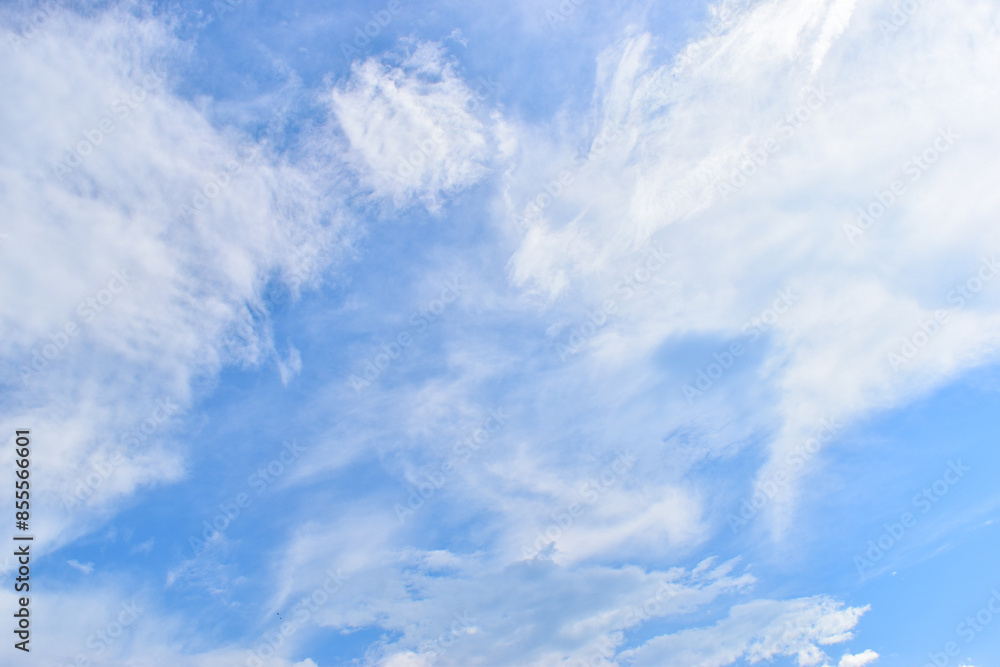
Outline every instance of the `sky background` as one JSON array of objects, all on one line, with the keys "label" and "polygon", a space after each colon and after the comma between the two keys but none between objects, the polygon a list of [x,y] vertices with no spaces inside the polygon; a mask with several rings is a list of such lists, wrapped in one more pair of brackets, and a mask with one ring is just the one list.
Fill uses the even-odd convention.
[{"label": "sky background", "polygon": [[[3,664],[255,666],[608,665],[990,666],[1000,654],[999,486],[1000,194],[993,180],[1000,167],[1000,7],[988,0],[678,2],[217,2],[0,4],[0,424],[12,441],[0,458],[12,470],[14,429],[32,430],[32,654],[3,647]],[[14,610],[14,556],[0,556],[0,607]],[[0,493],[4,516],[13,517],[13,489]]]}]

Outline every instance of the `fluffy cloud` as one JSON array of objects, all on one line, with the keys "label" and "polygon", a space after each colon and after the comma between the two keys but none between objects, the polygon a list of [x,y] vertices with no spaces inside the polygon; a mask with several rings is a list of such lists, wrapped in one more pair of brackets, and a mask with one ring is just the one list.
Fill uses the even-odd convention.
[{"label": "fluffy cloud", "polygon": [[877,660],[880,656],[872,650],[867,650],[862,653],[854,655],[849,654],[845,654],[838,663],[838,667],[863,667]]},{"label": "fluffy cloud", "polygon": [[397,58],[389,56],[371,58],[353,65],[350,79],[332,92],[332,110],[350,145],[352,160],[364,184],[378,197],[390,197],[397,207],[419,200],[433,211],[440,208],[443,196],[454,193],[482,179],[499,148],[497,142],[504,133],[498,116],[487,116],[483,102],[492,93],[487,82],[472,88],[459,77],[439,44],[424,42],[410,45],[409,52]]}]

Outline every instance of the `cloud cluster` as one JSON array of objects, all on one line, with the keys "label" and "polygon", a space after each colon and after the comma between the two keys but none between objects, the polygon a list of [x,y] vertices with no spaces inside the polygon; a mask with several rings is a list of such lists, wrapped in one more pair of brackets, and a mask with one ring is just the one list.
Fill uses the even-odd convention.
[{"label": "cloud cluster", "polygon": [[460,78],[439,43],[419,42],[411,45],[403,55],[373,57],[353,64],[350,78],[332,91],[332,111],[350,146],[349,159],[358,172],[362,183],[377,197],[388,197],[398,208],[419,201],[432,211],[440,209],[443,198],[477,182],[485,176],[498,150],[497,142],[503,135],[503,125],[498,116],[486,114],[479,109],[481,99],[491,92],[481,84],[476,90]]},{"label": "cloud cluster", "polygon": [[[638,28],[600,56],[591,144],[581,159],[571,159],[572,135],[524,153],[507,186],[506,207],[510,219],[522,218],[531,194],[566,171],[571,174],[524,235],[509,265],[511,280],[530,294],[561,298],[594,310],[608,297],[615,277],[628,270],[637,250],[650,240],[670,248],[668,267],[657,271],[643,307],[620,313],[589,342],[592,355],[635,367],[680,351],[693,338],[739,340],[742,325],[770,302],[775,290],[791,285],[802,301],[768,331],[763,358],[752,364],[754,390],[737,397],[732,373],[699,406],[726,422],[725,410],[753,411],[765,392],[767,409],[757,409],[756,428],[771,431],[769,464],[760,471],[760,481],[772,478],[825,418],[852,419],[905,402],[971,368],[997,359],[1000,298],[995,282],[976,276],[993,258],[1000,241],[995,221],[1000,201],[983,179],[997,167],[995,122],[982,110],[998,102],[981,82],[996,80],[995,5],[970,0],[957,12],[924,4],[887,38],[877,28],[893,14],[891,2],[861,6],[846,0],[768,1],[724,4],[725,28],[692,42],[668,63],[658,62],[656,38]],[[670,365],[667,401],[679,411],[691,409],[679,400],[697,370]],[[790,521],[798,485],[793,479],[770,509],[779,533]],[[845,229],[870,216],[869,210],[886,211],[854,244]],[[603,126],[621,127],[617,140],[596,142]],[[531,164],[548,163],[548,176],[536,176]],[[968,63],[956,73],[953,62]]]},{"label": "cloud cluster", "polygon": [[[35,424],[33,436],[51,444],[34,460],[46,509],[37,516],[39,541],[55,547],[88,530],[143,486],[174,481],[186,474],[172,416],[197,400],[196,384],[229,364],[273,363],[286,386],[302,371],[303,356],[292,341],[279,352],[268,325],[269,289],[292,293],[320,282],[355,229],[343,203],[352,197],[402,210],[420,204],[433,213],[476,183],[496,183],[496,247],[473,249],[497,275],[463,278],[463,298],[435,323],[434,373],[411,382],[374,381],[330,428],[309,469],[282,480],[305,494],[304,511],[287,515],[289,543],[269,559],[260,592],[267,614],[317,592],[331,568],[348,576],[276,650],[275,664],[291,664],[312,633],[379,630],[364,662],[386,666],[496,664],[723,665],[792,656],[800,666],[831,665],[830,647],[846,643],[868,607],[851,607],[824,595],[785,600],[755,598],[758,581],[733,560],[677,569],[720,528],[712,466],[767,433],[767,460],[757,480],[783,475],[779,497],[766,506],[779,532],[793,521],[797,477],[822,457],[790,465],[825,419],[840,423],[897,404],[997,356],[1000,284],[986,280],[1000,245],[1000,193],[987,185],[996,168],[998,77],[997,7],[986,0],[963,0],[961,11],[927,3],[889,34],[878,28],[892,6],[843,0],[766,0],[719,4],[720,27],[664,60],[656,35],[634,26],[597,57],[593,107],[569,122],[514,121],[483,107],[484,90],[464,80],[440,44],[403,39],[401,50],[358,61],[326,97],[336,127],[306,138],[309,165],[210,121],[210,113],[176,93],[172,73],[190,49],[161,21],[116,9],[86,17],[57,9],[0,64],[0,85],[16,103],[0,108],[4,272],[0,272],[0,357],[5,365],[3,429]],[[509,422],[403,527],[391,507],[454,455],[453,445],[495,405],[511,406]],[[137,623],[134,645],[161,662],[185,653],[190,665],[246,662],[246,648],[178,645],[184,622],[152,610]],[[728,364],[691,407],[682,387],[745,336],[755,318],[753,350]],[[334,501],[323,483],[350,464],[372,464],[372,484]],[[213,552],[171,570],[170,580],[202,584],[223,567]],[[879,657],[869,650],[841,655],[839,667],[863,667]],[[780,290],[795,294],[794,308],[765,316]],[[102,576],[97,565],[77,558],[65,562],[90,580]],[[697,614],[700,626],[656,634],[653,629]],[[100,598],[92,605],[110,625],[118,601]],[[85,642],[88,630],[60,616],[67,636]],[[350,167],[356,190],[342,191],[341,165]],[[315,401],[341,400],[349,392],[329,390]],[[576,333],[572,356],[554,351]]]},{"label": "cloud cluster", "polygon": [[369,659],[380,665],[553,664],[684,664],[721,667],[745,656],[751,663],[781,655],[797,656],[801,665],[819,665],[827,657],[820,648],[851,640],[851,631],[867,608],[849,607],[825,597],[783,601],[761,600],[735,605],[717,625],[660,636],[631,649],[625,646],[626,633],[654,619],[675,618],[716,608],[722,596],[750,593],[756,580],[751,575],[737,572],[737,561],[718,564],[711,558],[689,570],[647,571],[634,567],[587,566],[567,568],[542,558],[500,565],[479,557],[440,551],[373,549],[371,541],[362,549],[369,559],[378,552],[382,557],[362,563],[352,549],[329,549],[345,535],[357,535],[357,526],[340,524],[325,530],[314,524],[284,555],[289,580],[274,607],[282,607],[314,588],[320,569],[331,562],[352,563],[345,586],[318,611],[321,625],[342,631],[377,624],[398,638],[381,642],[369,650]]},{"label": "cloud cluster", "polygon": [[[733,607],[728,617],[707,628],[693,628],[654,638],[636,649],[625,652],[622,656],[626,663],[637,667],[646,665],[681,664],[703,667],[722,667],[743,659],[754,664],[780,656],[793,656],[800,666],[827,664],[828,658],[820,647],[844,642],[852,638],[851,631],[868,608],[847,607],[826,597],[783,601],[759,600]],[[858,656],[845,656],[840,665],[863,665],[878,657],[869,650]]]},{"label": "cloud cluster", "polygon": [[[204,110],[173,92],[173,74],[189,51],[163,21],[118,8],[85,16],[52,6],[44,24],[0,62],[0,85],[15,103],[2,105],[0,127],[6,148],[0,159],[0,205],[5,210],[0,310],[0,356],[5,367],[3,427],[32,424],[34,437],[48,445],[36,449],[37,497],[44,498],[35,517],[43,544],[55,546],[113,510],[112,500],[130,496],[138,487],[177,479],[184,471],[184,449],[168,444],[179,414],[194,399],[193,382],[212,378],[223,364],[277,360],[284,382],[301,367],[296,350],[283,360],[271,344],[264,292],[269,283],[293,291],[318,281],[347,228],[346,215],[319,176],[276,158],[238,130],[213,127]],[[245,339],[233,336],[233,328],[250,313],[256,326]],[[174,419],[149,417],[164,400],[176,404]]]}]

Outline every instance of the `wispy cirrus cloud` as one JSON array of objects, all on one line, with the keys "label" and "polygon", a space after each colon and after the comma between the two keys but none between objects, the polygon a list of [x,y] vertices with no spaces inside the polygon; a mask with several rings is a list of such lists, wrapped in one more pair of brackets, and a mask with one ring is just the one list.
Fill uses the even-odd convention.
[{"label": "wispy cirrus cloud", "polygon": [[[964,0],[959,11],[926,4],[887,38],[877,25],[892,7],[844,0],[720,2],[718,26],[672,53],[637,12],[614,43],[587,55],[591,103],[526,110],[484,100],[447,44],[476,45],[458,31],[446,39],[406,37],[301,93],[328,114],[326,129],[291,116],[295,131],[278,137],[220,125],[211,96],[188,99],[177,77],[198,42],[178,38],[168,22],[119,8],[83,16],[60,9],[0,67],[0,83],[20,104],[3,106],[0,204],[5,208],[1,312],[7,426],[31,422],[52,446],[39,457],[40,494],[58,498],[85,481],[81,506],[40,512],[40,541],[55,549],[92,530],[150,487],[216,478],[192,468],[185,429],[211,421],[179,419],[202,400],[225,368],[269,365],[284,392],[309,383],[304,405],[281,414],[315,439],[301,465],[273,488],[274,496],[197,557],[173,555],[157,565],[164,588],[203,591],[241,627],[208,636],[183,611],[153,604],[107,655],[206,665],[245,663],[268,642],[274,664],[312,666],[317,638],[350,637],[357,662],[382,665],[495,664],[729,664],[785,658],[812,665],[851,667],[874,663],[879,654],[851,644],[868,606],[851,606],[827,594],[773,593],[774,585],[725,552],[726,513],[781,471],[784,480],[759,525],[781,538],[796,521],[796,491],[836,437],[809,442],[825,419],[843,423],[904,402],[996,356],[999,297],[981,276],[981,248],[998,246],[996,189],[987,186],[996,158],[995,102],[996,6]],[[368,293],[316,291],[313,312],[275,334],[273,289],[291,297],[325,282],[366,233],[378,250],[352,276]],[[94,629],[50,606],[51,627],[80,644],[115,620],[120,600],[65,594],[53,602],[97,614]],[[360,221],[372,207],[395,214],[430,215],[448,239],[438,244],[394,227],[390,243]],[[331,569],[347,579],[280,642],[271,641],[283,613],[319,590]],[[509,418],[443,485],[432,482],[498,405]],[[898,178],[913,179],[856,244],[843,228]],[[712,365],[757,320],[753,345],[716,377]],[[129,550],[129,558],[157,558],[184,535],[150,538]],[[457,264],[462,267],[461,297],[446,309],[431,306]],[[393,506],[428,483],[422,509],[401,523]],[[113,568],[81,556],[65,561],[95,582]],[[695,402],[683,390],[702,369],[714,382]],[[143,425],[163,399],[179,405],[178,416]],[[795,307],[770,317],[777,291],[791,289]],[[931,160],[925,152],[942,130],[957,140]],[[348,378],[370,364],[380,371],[358,392]],[[402,333],[415,334],[404,356],[383,351]],[[559,347],[587,324],[585,341],[560,357]],[[975,299],[950,296],[976,278]],[[916,178],[903,166],[914,159],[929,163]],[[262,551],[253,528],[279,540]],[[925,323],[946,310],[931,340]],[[904,339],[915,351],[893,364]],[[740,455],[753,459],[750,472],[732,463]]]},{"label": "wispy cirrus cloud", "polygon": [[[235,131],[214,127],[205,112],[174,92],[171,74],[188,55],[189,45],[176,37],[167,23],[124,7],[86,15],[51,6],[45,25],[0,64],[0,85],[21,103],[2,105],[2,130],[7,148],[0,160],[6,244],[0,287],[6,296],[0,309],[4,332],[2,352],[6,368],[4,424],[35,423],[38,436],[54,444],[39,451],[37,465],[45,469],[37,493],[61,498],[78,483],[79,472],[121,455],[125,459],[85,502],[71,510],[39,509],[44,544],[57,545],[114,510],[115,502],[142,487],[175,480],[184,475],[183,448],[161,446],[170,439],[170,427],[158,427],[155,439],[134,451],[120,434],[135,428],[160,400],[173,400],[183,408],[195,400],[194,382],[214,376],[225,363],[262,360],[250,346],[234,349],[223,342],[246,310],[264,313],[255,340],[269,341],[269,328],[261,303],[265,284],[293,275],[316,284],[350,224],[336,197],[312,173],[260,151],[248,161]],[[295,348],[280,369],[286,380],[300,369]],[[206,193],[196,211],[189,211],[193,195]]]},{"label": "wispy cirrus cloud", "polygon": [[[769,331],[770,347],[752,372],[776,409],[759,411],[758,428],[772,430],[771,463],[760,472],[763,481],[830,415],[849,420],[909,400],[969,368],[996,359],[997,294],[984,290],[976,308],[956,308],[949,292],[977,270],[983,253],[1000,242],[991,223],[998,205],[995,194],[984,194],[982,178],[995,158],[981,147],[996,140],[995,124],[982,113],[979,79],[992,77],[983,54],[991,51],[989,5],[973,1],[955,16],[925,6],[887,41],[875,27],[893,6],[818,1],[802,3],[725,3],[726,28],[689,44],[671,62],[656,62],[654,36],[637,29],[600,55],[595,110],[600,120],[625,128],[600,160],[587,160],[523,239],[511,260],[511,275],[528,289],[596,308],[610,291],[607,276],[625,270],[635,249],[651,239],[670,247],[672,255],[643,308],[620,316],[589,342],[594,355],[634,360],[669,357],[672,344],[701,336],[738,340],[741,325],[786,280],[802,295],[802,304]],[[908,189],[879,228],[866,233],[864,248],[852,247],[841,231],[894,178],[905,178]],[[943,308],[956,326],[939,333],[901,368],[893,368],[888,357]],[[566,150],[552,143],[521,159],[548,162],[550,177],[573,167]],[[787,526],[797,485],[791,483],[773,508],[774,527]],[[956,138],[946,153],[927,151],[943,130]],[[673,406],[688,378],[677,376],[667,400]],[[969,61],[970,69],[957,80],[947,62]],[[931,168],[904,171],[926,151]],[[509,189],[527,193],[535,183],[512,180]],[[509,197],[511,217],[519,214],[520,196]],[[914,110],[901,120],[899,108]]]}]

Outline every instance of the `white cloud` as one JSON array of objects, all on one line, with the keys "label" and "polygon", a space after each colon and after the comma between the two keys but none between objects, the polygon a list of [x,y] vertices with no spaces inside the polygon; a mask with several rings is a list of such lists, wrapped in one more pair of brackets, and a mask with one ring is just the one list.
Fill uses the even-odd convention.
[{"label": "white cloud", "polygon": [[607,664],[658,664],[727,665],[742,657],[752,662],[783,655],[796,656],[802,665],[819,665],[826,657],[820,647],[847,641],[866,608],[848,607],[825,596],[786,601],[756,600],[734,606],[727,617],[715,625],[655,638],[635,649],[623,650],[624,632],[658,618],[680,619],[689,614],[717,608],[720,596],[749,594],[756,580],[748,573],[737,573],[735,561],[719,564],[710,558],[691,570],[646,571],[632,566],[563,566],[544,559],[508,563],[487,553],[469,555],[391,546],[391,533],[374,538],[370,529],[388,525],[382,513],[366,514],[357,505],[340,521],[327,527],[315,523],[303,528],[286,552],[277,556],[283,571],[278,583],[280,594],[269,606],[282,609],[316,589],[326,570],[342,567],[347,582],[319,606],[314,623],[342,632],[375,625],[399,637],[370,647],[368,658],[372,663],[399,667],[429,664],[465,665],[487,655],[494,664],[548,665],[571,661],[610,660]]},{"label": "white cloud", "polygon": [[[162,22],[113,9],[86,18],[54,7],[43,28],[0,63],[0,86],[15,103],[0,107],[0,133],[7,148],[0,157],[0,197],[7,240],[0,250],[5,269],[0,275],[0,348],[10,400],[2,422],[5,428],[29,426],[36,441],[47,443],[35,451],[34,464],[42,469],[36,493],[45,498],[34,518],[41,544],[50,549],[114,512],[115,502],[140,486],[175,480],[184,474],[184,449],[169,441],[177,417],[193,399],[192,384],[197,378],[209,378],[224,364],[276,359],[261,293],[269,279],[295,290],[316,283],[347,229],[335,192],[324,176],[273,158],[210,124],[204,113],[172,92],[171,68],[183,61],[187,49]],[[246,336],[236,334],[237,323],[250,310],[264,315]],[[280,367],[285,382],[300,369],[301,362],[294,348]]]},{"label": "white cloud", "polygon": [[[694,407],[726,424],[732,410],[748,416],[755,429],[770,431],[771,461],[760,470],[759,482],[768,479],[828,416],[846,423],[866,413],[904,403],[975,366],[995,360],[1000,349],[1000,281],[987,281],[975,299],[959,307],[949,291],[977,275],[983,260],[1000,250],[1000,196],[986,178],[1000,163],[984,146],[999,139],[994,119],[982,110],[1000,101],[1000,86],[982,87],[1000,76],[989,63],[1000,54],[989,28],[998,19],[996,4],[967,0],[953,21],[942,7],[923,5],[891,39],[883,39],[876,22],[892,14],[891,2],[861,6],[847,0],[767,0],[742,9],[734,3],[727,30],[691,44],[670,64],[655,63],[655,38],[636,29],[599,58],[596,110],[602,117],[587,127],[594,138],[603,126],[622,127],[620,134],[575,166],[567,148],[578,138],[548,129],[564,141],[535,146],[509,174],[503,205],[509,218],[523,216],[528,199],[565,170],[573,176],[530,225],[510,263],[510,280],[529,297],[559,298],[558,309],[594,310],[614,291],[615,280],[632,266],[636,250],[651,239],[671,249],[671,259],[645,290],[641,308],[629,303],[587,343],[592,357],[580,369],[638,369],[667,354],[673,344],[702,336],[738,340],[742,324],[768,306],[776,289],[792,286],[802,300],[772,327],[760,351],[766,355],[752,374],[753,392],[735,390],[728,375]],[[852,244],[843,229],[896,179],[905,187],[887,213]],[[663,386],[668,412],[692,413],[681,388],[694,382],[697,359],[687,368],[671,367]],[[889,356],[899,351],[941,309],[949,321],[912,357],[894,369]],[[770,507],[779,531],[790,522],[796,486],[794,479]],[[904,164],[926,149],[935,162],[923,171]],[[521,137],[543,134],[536,128],[524,128]],[[954,62],[969,63],[956,73]]]},{"label": "white cloud", "polygon": [[91,574],[94,570],[94,563],[80,563],[77,561],[72,559],[67,561],[67,564],[83,573],[83,574],[87,575]]},{"label": "white cloud", "polygon": [[301,372],[302,366],[301,354],[294,346],[290,346],[288,358],[284,360],[278,358],[277,363],[282,383],[287,386],[291,379]]},{"label": "white cloud", "polygon": [[143,553],[149,553],[152,549],[155,542],[153,538],[151,538],[133,547],[129,550],[129,554],[131,555]]},{"label": "white cloud", "polygon": [[818,665],[828,659],[820,647],[846,641],[852,638],[851,631],[868,608],[847,607],[823,596],[789,601],[758,600],[733,607],[728,617],[708,628],[693,628],[654,638],[637,648],[623,653],[621,657],[636,667],[647,665],[682,664],[697,667],[725,667],[743,658],[752,665],[779,656],[793,656],[800,666]]},{"label": "white cloud", "polygon": [[428,667],[433,664],[429,658],[423,658],[417,654],[410,651],[407,651],[393,654],[387,657],[380,663],[381,667]]},{"label": "white cloud", "polygon": [[[655,38],[635,29],[599,58],[596,109],[585,160],[572,160],[579,135],[534,142],[551,128],[523,126],[511,137],[503,120],[470,108],[476,96],[436,44],[416,44],[407,56],[368,59],[331,93],[332,108],[352,153],[347,157],[368,193],[403,207],[419,202],[436,211],[447,197],[487,178],[498,157],[521,156],[505,173],[503,207],[512,217],[565,167],[573,177],[531,223],[509,264],[509,279],[526,297],[512,308],[552,315],[551,337],[573,328],[567,314],[594,308],[650,238],[670,246],[673,255],[644,291],[588,342],[591,353],[549,374],[539,372],[511,397],[538,410],[441,492],[437,528],[477,512],[476,554],[411,548],[385,502],[358,498],[338,517],[300,520],[267,592],[281,605],[313,590],[328,568],[342,565],[352,578],[310,622],[343,631],[380,626],[389,634],[367,657],[384,665],[465,664],[483,655],[518,665],[621,657],[637,664],[723,665],[793,655],[801,666],[829,660],[821,647],[846,642],[864,611],[824,597],[740,602],[715,624],[656,637],[623,651],[625,631],[648,620],[716,609],[722,594],[748,594],[754,577],[710,560],[689,571],[621,566],[640,553],[646,562],[675,563],[710,535],[705,512],[711,489],[683,476],[699,462],[732,452],[757,429],[775,430],[772,457],[777,462],[827,415],[848,418],[899,402],[995,355],[998,295],[985,290],[897,374],[885,355],[944,303],[944,292],[977,269],[977,243],[1000,248],[998,194],[983,187],[996,167],[994,119],[997,45],[988,30],[998,11],[990,3],[966,0],[963,13],[926,5],[892,41],[873,38],[870,19],[886,4],[859,9],[852,0],[768,0],[737,11],[725,33],[703,39],[667,65],[655,65]],[[142,76],[185,50],[159,23],[112,13],[93,20],[61,14],[0,69],[0,84],[20,105],[4,105],[0,204],[9,214],[0,252],[12,268],[0,276],[0,353],[16,375],[57,328],[76,321],[80,332],[16,393],[8,426],[37,423],[36,437],[58,444],[40,456],[53,504],[83,481],[94,498],[85,507],[38,517],[43,544],[58,545],[114,511],[114,501],[145,485],[175,480],[184,474],[184,452],[169,446],[170,421],[149,417],[158,399],[189,406],[194,382],[228,363],[274,361],[285,384],[301,372],[301,356],[292,344],[279,355],[267,327],[238,334],[238,320],[267,306],[260,293],[267,278],[283,280],[292,291],[316,282],[346,224],[319,175],[260,153],[247,157],[200,112],[170,92],[169,82]],[[445,434],[420,454],[435,457],[476,411],[469,396],[492,375],[524,362],[511,348],[463,339],[444,346],[446,374],[413,388],[374,389],[364,408],[379,428],[357,429],[349,448],[332,438],[330,470],[388,433],[393,454]],[[736,428],[709,423],[689,447],[664,446],[663,429],[687,418],[680,387],[690,373],[656,368],[651,359],[679,337],[734,336],[791,281],[802,302],[776,322],[752,392],[720,390],[705,403],[755,416]],[[943,124],[956,127],[962,139],[855,245],[842,227]],[[623,476],[530,560],[520,550],[579,497],[581,481],[601,474],[608,443],[625,441],[653,462]],[[231,582],[210,555],[172,569],[168,581]],[[176,655],[180,621],[142,637],[143,654],[163,662]],[[742,186],[718,189],[770,137],[781,143]],[[113,435],[144,425],[149,418],[158,438],[128,452]],[[245,652],[221,648],[190,658],[191,664],[214,665],[243,659]],[[85,323],[76,304],[108,293],[111,301]],[[840,667],[864,665],[879,657],[871,650],[841,658]],[[787,136],[780,123],[804,108],[810,117]],[[88,153],[70,170],[51,168],[68,153]],[[105,116],[115,129],[82,151]],[[57,621],[85,639],[86,631],[64,613]],[[134,100],[126,119],[114,115],[122,95]],[[411,482],[419,466],[406,460],[399,477]],[[383,426],[386,405],[392,405],[400,423]],[[510,305],[493,294],[476,305]],[[177,221],[188,204],[206,209]]]},{"label": "white cloud", "polygon": [[879,657],[879,654],[869,649],[859,654],[853,655],[849,654],[845,654],[838,663],[838,667],[862,667],[876,661]]},{"label": "white cloud", "polygon": [[723,595],[748,591],[754,582],[752,575],[733,572],[734,562],[714,567],[711,560],[688,572],[680,568],[648,572],[630,565],[619,568],[596,566],[565,568],[545,559],[502,564],[486,556],[422,551],[410,548],[346,548],[345,535],[363,536],[361,525],[379,525],[376,516],[359,517],[357,525],[309,526],[281,558],[288,581],[272,606],[283,608],[316,589],[324,569],[343,565],[346,584],[320,606],[314,621],[323,627],[344,631],[376,625],[399,638],[380,642],[369,650],[370,661],[382,665],[465,665],[487,655],[494,664],[546,665],[566,660],[589,660],[594,654],[619,651],[623,632],[653,618],[674,617],[703,609]]},{"label": "white cloud", "polygon": [[387,56],[354,63],[350,80],[332,91],[332,109],[350,144],[352,160],[364,183],[378,197],[390,197],[397,206],[404,206],[417,199],[433,211],[440,207],[443,196],[454,193],[482,179],[486,175],[496,150],[496,120],[478,110],[489,91],[481,87],[474,91],[458,75],[439,44],[425,42],[412,45],[410,52],[398,59]]}]

